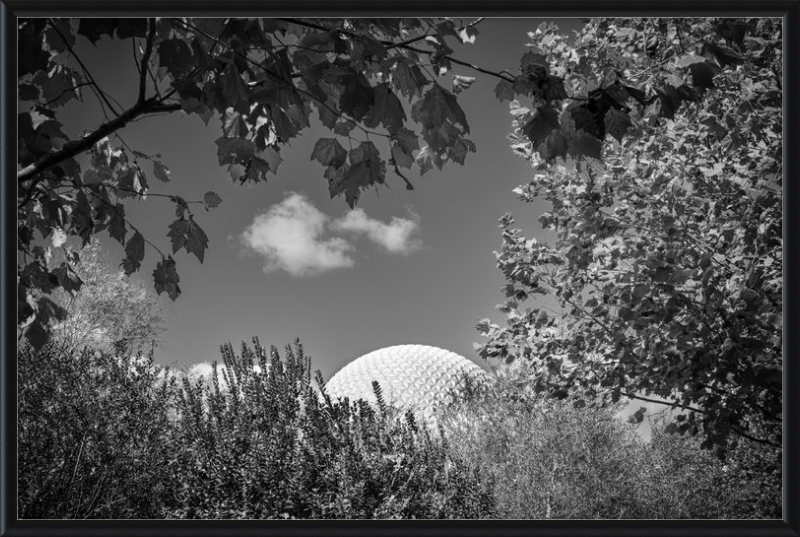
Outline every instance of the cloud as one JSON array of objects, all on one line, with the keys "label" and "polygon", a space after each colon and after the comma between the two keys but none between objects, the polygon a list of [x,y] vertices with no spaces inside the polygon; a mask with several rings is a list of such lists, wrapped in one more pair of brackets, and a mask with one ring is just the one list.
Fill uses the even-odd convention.
[{"label": "cloud", "polygon": [[282,202],[272,206],[266,213],[256,217],[253,222],[241,235],[245,245],[263,257],[265,261],[264,272],[283,270],[294,276],[313,276],[332,269],[350,267],[354,265],[354,261],[349,254],[354,249],[345,239],[337,237],[322,239],[329,217],[312,205],[302,194],[292,193]]},{"label": "cloud", "polygon": [[369,217],[362,209],[354,209],[332,223],[331,228],[337,231],[345,231],[362,234],[385,249],[389,253],[407,254],[420,247],[420,242],[415,236],[419,226],[418,216],[413,220],[403,218],[393,217],[388,224]]},{"label": "cloud", "polygon": [[381,246],[387,252],[393,254],[406,254],[420,247],[420,242],[416,237],[419,227],[419,218],[415,215],[410,219],[394,217],[387,223],[371,218],[361,209],[352,210],[337,219],[333,219],[315,207],[302,193],[290,193],[283,201],[270,207],[265,213],[257,216],[241,235],[242,241],[247,248],[264,259],[264,272],[284,271],[296,277],[315,276],[327,271],[355,266],[355,246],[340,234],[345,233],[356,236],[362,236]]}]

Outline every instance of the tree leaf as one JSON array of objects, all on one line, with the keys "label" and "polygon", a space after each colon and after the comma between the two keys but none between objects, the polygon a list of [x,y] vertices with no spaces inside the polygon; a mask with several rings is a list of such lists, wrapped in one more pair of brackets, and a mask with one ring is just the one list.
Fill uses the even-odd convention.
[{"label": "tree leaf", "polygon": [[632,125],[630,117],[626,114],[611,106],[605,116],[605,132],[615,138],[622,143],[622,139]]},{"label": "tree leaf", "polygon": [[529,120],[525,124],[522,128],[522,132],[537,146],[542,143],[553,130],[560,127],[558,112],[550,106],[542,106],[536,110],[535,115]]},{"label": "tree leaf", "polygon": [[429,83],[419,67],[415,65],[409,66],[405,58],[395,62],[395,66],[392,75],[392,80],[395,86],[408,98],[412,98],[416,95],[421,95],[423,87]]},{"label": "tree leaf", "polygon": [[181,292],[179,285],[179,276],[176,269],[176,264],[173,257],[169,256],[159,261],[153,274],[155,290],[159,295],[165,291],[173,301],[177,299]]},{"label": "tree leaf", "polygon": [[391,151],[392,157],[397,165],[406,168],[411,168],[414,162],[413,156],[405,152],[400,145],[395,143],[396,144],[392,144]]},{"label": "tree leaf", "polygon": [[35,318],[25,329],[25,336],[34,349],[38,350],[42,349],[49,339],[49,332],[47,326],[42,320]]},{"label": "tree leaf", "polygon": [[127,275],[139,270],[141,263],[144,258],[144,246],[145,248],[144,238],[139,231],[135,231],[133,237],[127,241],[125,248],[126,256],[122,263],[124,271]]},{"label": "tree leaf", "polygon": [[469,88],[476,81],[476,77],[472,77],[457,75],[453,75],[453,93],[457,94]]},{"label": "tree leaf", "polygon": [[311,160],[316,160],[324,166],[331,166],[340,167],[346,160],[347,156],[347,152],[335,138],[320,138],[315,145],[311,155]]},{"label": "tree leaf", "polygon": [[68,263],[63,262],[50,272],[55,275],[58,280],[60,286],[71,295],[74,297],[84,283]]},{"label": "tree leaf", "polygon": [[374,104],[363,120],[366,126],[372,128],[377,127],[379,123],[384,125],[390,134],[397,132],[404,124],[406,120],[406,116],[402,104],[391,89],[389,85],[385,84],[378,84],[374,89]]},{"label": "tree leaf", "polygon": [[220,77],[222,88],[222,94],[227,105],[242,114],[248,114],[250,105],[247,93],[247,89],[234,63],[230,63]]},{"label": "tree leaf", "polygon": [[47,72],[43,71],[38,72],[32,82],[41,89],[42,98],[49,107],[54,108],[62,106],[71,100],[79,97],[76,87],[82,80],[81,76],[75,71],[67,67],[60,65],[56,65]]},{"label": "tree leaf", "polygon": [[170,172],[168,168],[159,161],[155,160],[153,162],[154,174],[156,178],[163,182],[170,182]]},{"label": "tree leaf", "polygon": [[427,91],[422,99],[416,102],[412,109],[412,118],[422,124],[425,129],[438,129],[444,122],[449,122],[455,125],[460,125],[463,133],[469,133],[469,127],[466,116],[464,112],[453,95],[438,84],[434,84],[432,88]]},{"label": "tree leaf", "polygon": [[602,153],[602,142],[592,135],[579,131],[568,139],[568,153],[576,157],[590,157],[600,160]]},{"label": "tree leaf", "polygon": [[127,232],[126,222],[124,218],[125,214],[125,209],[124,205],[116,202],[115,209],[110,211],[110,220],[108,230],[110,236],[116,240],[122,245],[125,246],[125,239]]},{"label": "tree leaf", "polygon": [[204,197],[204,201],[205,205],[209,208],[215,208],[221,204],[222,200],[218,194],[212,191],[210,191],[205,193]]},{"label": "tree leaf", "polygon": [[187,239],[187,233],[190,222],[181,216],[170,224],[168,227],[169,230],[167,235],[170,239],[173,253],[175,253],[182,248],[186,247]]},{"label": "tree leaf", "polygon": [[218,147],[218,159],[220,165],[230,164],[245,163],[253,157],[257,149],[255,145],[252,141],[238,138],[229,138],[221,137],[215,142]]},{"label": "tree leaf", "polygon": [[204,260],[204,253],[208,246],[208,237],[199,225],[190,217],[186,230],[186,251],[193,254],[199,259],[202,264]]},{"label": "tree leaf", "polygon": [[273,171],[268,163],[264,159],[254,156],[248,163],[246,167],[245,178],[255,183],[267,180],[267,172]]},{"label": "tree leaf", "polygon": [[473,26],[468,26],[463,28],[458,31],[458,35],[462,43],[468,44],[472,44],[476,41],[476,37],[480,34],[479,33],[478,29]]},{"label": "tree leaf", "polygon": [[502,102],[507,101],[511,101],[514,99],[515,95],[514,87],[512,83],[506,80],[502,80],[495,86],[495,94],[498,99]]},{"label": "tree leaf", "polygon": [[103,35],[113,36],[113,33],[119,23],[120,19],[107,17],[85,18],[80,19],[78,30],[78,34],[87,37],[94,46],[97,42]]},{"label": "tree leaf", "polygon": [[159,56],[159,65],[166,68],[171,75],[175,78],[179,78],[188,73],[191,69],[193,61],[192,49],[181,39],[177,38],[173,38],[162,41],[157,48]]}]

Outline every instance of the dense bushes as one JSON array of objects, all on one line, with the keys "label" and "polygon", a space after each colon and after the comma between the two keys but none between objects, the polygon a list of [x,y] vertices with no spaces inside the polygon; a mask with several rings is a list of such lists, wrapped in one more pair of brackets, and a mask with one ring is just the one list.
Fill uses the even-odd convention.
[{"label": "dense bushes", "polygon": [[665,433],[663,424],[654,423],[652,442],[646,443],[614,415],[617,409],[575,408],[572,402],[543,398],[525,389],[524,374],[499,375],[488,385],[471,387],[467,396],[440,416],[440,430],[430,432],[412,416],[386,408],[377,385],[378,409],[361,402],[333,401],[311,381],[310,363],[298,342],[281,356],[274,347],[266,351],[255,338],[252,347],[243,344],[238,355],[229,344],[222,348],[222,361],[209,380],[169,374],[146,358],[124,357],[88,350],[64,354],[50,345],[39,352],[24,346],[19,353],[19,505],[21,518],[726,518],[780,518],[780,454],[750,443],[734,446],[726,463],[715,459],[693,439]]},{"label": "dense bushes", "polygon": [[316,391],[310,377],[310,363],[299,344],[287,348],[283,360],[274,347],[269,353],[254,339],[254,349],[244,345],[238,357],[229,344],[222,349],[224,379],[215,371],[210,384],[201,379],[178,381],[152,366],[152,360],[114,359],[110,354],[86,352],[62,356],[50,346],[37,353],[26,347],[20,351],[20,517],[27,518],[479,518],[493,515],[491,481],[482,479],[479,471],[450,456],[446,443],[417,425],[412,415],[396,420],[389,409],[375,410],[365,404],[333,401]]},{"label": "dense bushes", "polygon": [[495,376],[490,384],[449,409],[441,421],[453,455],[484,469],[495,482],[497,517],[518,519],[677,518],[727,519],[738,518],[781,518],[781,477],[780,452],[746,441],[731,449],[727,461],[721,461],[700,447],[701,439],[666,433],[666,419],[652,420],[652,441],[646,442],[628,425],[615,416],[622,407],[598,408],[577,408],[573,401],[548,398],[535,394],[526,380],[525,365],[520,363],[517,369]]},{"label": "dense bushes", "polygon": [[86,349],[64,354],[51,344],[36,352],[27,344],[18,351],[18,460],[19,516],[25,518],[150,518],[159,516],[166,482],[161,478],[163,469],[172,454],[165,440],[170,430],[167,412],[172,400],[174,386],[160,381],[152,365],[152,358],[139,359],[129,356],[118,359],[109,354]]}]

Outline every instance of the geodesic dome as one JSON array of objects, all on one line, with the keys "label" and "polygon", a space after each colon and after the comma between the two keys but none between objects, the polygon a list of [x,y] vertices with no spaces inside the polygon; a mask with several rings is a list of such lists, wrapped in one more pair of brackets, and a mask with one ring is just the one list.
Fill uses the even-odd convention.
[{"label": "geodesic dome", "polygon": [[478,382],[486,378],[487,374],[481,367],[464,357],[444,349],[426,345],[409,344],[382,348],[364,355],[345,366],[330,379],[326,385],[327,392],[333,399],[347,397],[352,401],[361,398],[375,405],[376,401],[372,385],[374,379],[380,384],[385,404],[399,408],[416,410],[428,416],[436,409],[450,402],[453,394],[463,388],[466,376]]}]

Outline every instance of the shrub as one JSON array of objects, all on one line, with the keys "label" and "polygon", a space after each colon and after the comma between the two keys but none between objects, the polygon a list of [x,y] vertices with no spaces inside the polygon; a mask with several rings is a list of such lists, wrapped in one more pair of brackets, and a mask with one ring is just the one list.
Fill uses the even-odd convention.
[{"label": "shrub", "polygon": [[163,441],[169,428],[167,411],[176,389],[175,383],[158,382],[159,368],[153,366],[152,355],[141,359],[129,354],[114,355],[87,349],[67,353],[57,350],[60,346],[47,345],[37,352],[26,343],[18,351],[18,458],[19,518],[151,518],[159,515],[165,483],[161,478],[161,470],[171,455]]},{"label": "shrub", "polygon": [[[178,411],[181,418],[172,441],[179,456],[172,476],[179,480],[179,493],[165,514],[170,518],[477,518],[491,515],[492,498],[490,485],[482,482],[478,471],[449,456],[445,442],[433,438],[417,425],[410,414],[405,420],[392,419],[390,409],[372,409],[365,401],[332,401],[323,389],[316,390],[310,376],[310,362],[299,343],[286,347],[283,359],[273,346],[268,353],[255,338],[253,349],[243,344],[238,357],[229,344],[221,348],[225,368],[213,368],[212,382],[184,380]],[[317,386],[324,385],[318,372]]]},{"label": "shrub", "polygon": [[[780,517],[780,482],[775,483],[774,474],[755,463],[749,475],[740,471],[741,464],[732,460],[754,460],[753,450],[761,455],[760,461],[776,460],[764,455],[764,448],[744,444],[734,451],[727,465],[700,447],[700,439],[666,433],[664,420],[654,423],[652,441],[648,443],[636,435],[633,428],[616,417],[619,406],[604,408],[569,399],[559,400],[534,393],[525,381],[524,366],[515,372],[500,372],[485,389],[476,391],[448,409],[441,419],[444,434],[455,456],[485,470],[495,482],[497,517],[518,519],[763,518]],[[739,451],[750,456],[734,459]]]}]

